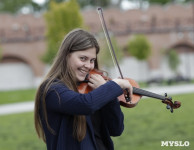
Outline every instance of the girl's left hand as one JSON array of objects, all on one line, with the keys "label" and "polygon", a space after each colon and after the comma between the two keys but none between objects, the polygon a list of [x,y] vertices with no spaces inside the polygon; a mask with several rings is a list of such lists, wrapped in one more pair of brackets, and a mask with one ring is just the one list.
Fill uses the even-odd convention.
[{"label": "girl's left hand", "polygon": [[106,83],[106,81],[101,75],[97,74],[91,74],[89,78],[88,86],[89,85],[92,89],[95,89],[102,85]]}]

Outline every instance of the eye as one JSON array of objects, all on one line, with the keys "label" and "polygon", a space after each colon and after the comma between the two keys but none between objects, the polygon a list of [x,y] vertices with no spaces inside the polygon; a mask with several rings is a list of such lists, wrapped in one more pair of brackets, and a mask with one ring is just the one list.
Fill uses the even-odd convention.
[{"label": "eye", "polygon": [[86,61],[87,59],[87,57],[83,56],[84,57],[80,57],[81,62],[82,61]]},{"label": "eye", "polygon": [[94,63],[95,63],[95,60],[97,59],[93,59],[89,62]]}]

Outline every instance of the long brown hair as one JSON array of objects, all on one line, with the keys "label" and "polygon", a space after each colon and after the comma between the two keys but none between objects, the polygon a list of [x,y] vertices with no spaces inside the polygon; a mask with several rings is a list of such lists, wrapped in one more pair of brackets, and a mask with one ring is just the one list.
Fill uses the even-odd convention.
[{"label": "long brown hair", "polygon": [[[48,72],[43,81],[40,85],[37,91],[35,99],[34,117],[35,127],[37,133],[40,139],[41,137],[46,143],[45,135],[41,121],[40,116],[40,109],[42,109],[43,115],[46,122],[47,127],[52,134],[55,134],[55,132],[50,126],[48,122],[46,106],[46,95],[50,87],[54,80],[58,79],[62,82],[70,89],[74,91],[78,92],[76,84],[76,81],[75,76],[68,64],[68,62],[69,54],[74,52],[77,51],[81,51],[86,50],[90,48],[96,48],[96,53],[97,55],[100,49],[97,41],[93,35],[81,29],[74,29],[66,35],[61,45],[52,65],[49,72]],[[84,115],[75,115],[74,117],[73,128],[73,134],[75,138],[79,141],[81,141],[84,139],[86,132],[86,119]],[[98,64],[97,59],[96,59],[94,68],[98,69]]]}]

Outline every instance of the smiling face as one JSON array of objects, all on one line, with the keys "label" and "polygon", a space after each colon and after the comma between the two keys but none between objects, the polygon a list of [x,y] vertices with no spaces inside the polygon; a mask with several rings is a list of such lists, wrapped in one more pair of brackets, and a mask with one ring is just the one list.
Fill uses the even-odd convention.
[{"label": "smiling face", "polygon": [[76,51],[72,53],[69,54],[69,59],[68,63],[70,66],[72,70],[75,74],[77,81],[84,81],[84,80],[86,76],[89,72],[90,70],[94,69],[96,57],[96,49],[94,48],[89,48],[89,49],[81,51]]}]

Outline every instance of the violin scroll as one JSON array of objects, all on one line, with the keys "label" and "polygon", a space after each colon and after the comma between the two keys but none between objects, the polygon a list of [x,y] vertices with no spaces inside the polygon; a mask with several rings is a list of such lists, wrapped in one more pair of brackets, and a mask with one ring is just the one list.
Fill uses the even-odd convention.
[{"label": "violin scroll", "polygon": [[162,99],[162,103],[163,103],[167,104],[166,108],[171,110],[169,111],[172,113],[173,113],[173,109],[176,109],[180,107],[181,106],[181,102],[177,101],[174,101],[174,104],[171,97],[167,97],[167,93],[165,93],[165,97],[166,97],[163,101]]}]

